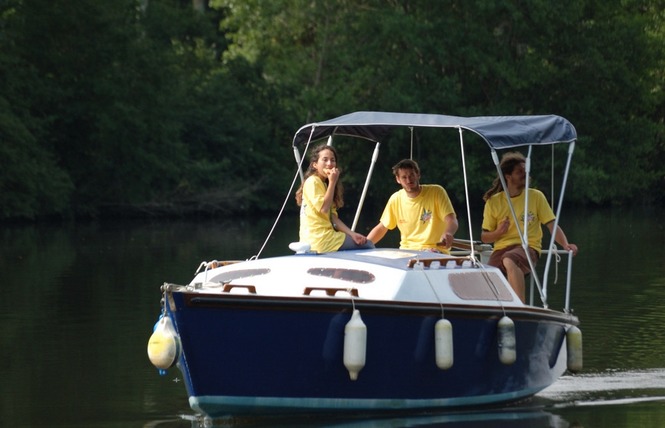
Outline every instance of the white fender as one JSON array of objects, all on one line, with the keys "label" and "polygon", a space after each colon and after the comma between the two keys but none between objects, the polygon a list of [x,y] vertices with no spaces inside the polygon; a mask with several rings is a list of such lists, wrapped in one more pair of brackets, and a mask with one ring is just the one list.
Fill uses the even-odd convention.
[{"label": "white fender", "polygon": [[173,366],[179,357],[180,351],[180,341],[172,322],[168,316],[163,316],[156,324],[154,331],[149,340],[147,350],[148,356],[151,362],[156,368],[165,370]]},{"label": "white fender", "polygon": [[577,326],[571,326],[566,333],[567,357],[567,366],[568,370],[574,373],[582,370],[583,366],[583,351],[582,332]]},{"label": "white fender", "polygon": [[435,358],[437,367],[444,370],[449,369],[453,364],[453,345],[452,324],[447,319],[440,319],[435,325]]},{"label": "white fender", "polygon": [[502,363],[508,365],[513,364],[516,360],[516,345],[515,326],[513,321],[508,316],[503,316],[498,323],[497,332],[499,359]]},{"label": "white fender", "polygon": [[344,364],[348,371],[351,380],[357,380],[359,372],[365,367],[366,351],[367,329],[361,318],[359,310],[354,309],[351,318],[345,327],[343,358]]}]

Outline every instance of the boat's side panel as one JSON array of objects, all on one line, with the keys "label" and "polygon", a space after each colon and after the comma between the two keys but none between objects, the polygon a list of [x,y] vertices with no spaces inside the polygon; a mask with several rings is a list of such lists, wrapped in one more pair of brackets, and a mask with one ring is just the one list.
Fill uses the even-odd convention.
[{"label": "boat's side panel", "polygon": [[527,314],[515,315],[517,360],[514,364],[504,365],[498,360],[497,323],[502,314],[458,309],[445,312],[453,327],[454,365],[446,371],[436,367],[434,354],[434,325],[441,315],[441,308],[435,306],[407,309],[357,305],[367,329],[366,364],[355,381],[351,381],[343,362],[344,329],[351,316],[352,304],[293,301],[289,303],[238,299],[173,292],[174,309],[172,315],[181,338],[184,353],[180,363],[185,375],[192,405],[209,414],[226,410],[237,412],[241,407],[248,411],[285,407],[308,407],[313,409],[354,408],[434,407],[444,405],[469,405],[511,400],[530,395],[551,384],[565,369],[561,352],[565,332],[563,322],[543,319]]}]

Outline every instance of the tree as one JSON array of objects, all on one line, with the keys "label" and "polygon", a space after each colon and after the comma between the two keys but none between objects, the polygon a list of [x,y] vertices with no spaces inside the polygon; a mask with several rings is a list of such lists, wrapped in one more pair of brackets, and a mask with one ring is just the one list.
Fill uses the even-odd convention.
[{"label": "tree", "polygon": [[[36,177],[51,177],[50,185],[29,186],[26,179],[20,188],[7,168],[0,172],[0,182],[12,183],[4,198],[22,202],[25,206],[4,205],[6,217],[20,217],[50,214],[98,215],[110,212],[177,213],[204,211],[239,211],[231,202],[241,194],[253,196],[244,208],[261,206],[256,173],[247,167],[251,165],[272,172],[283,163],[275,163],[271,145],[265,151],[260,144],[275,134],[265,119],[273,116],[260,100],[269,95],[253,66],[219,62],[227,43],[216,27],[220,17],[216,11],[193,10],[190,1],[153,0],[141,6],[132,0],[109,3],[87,0],[76,2],[32,0],[13,4],[3,17],[2,24],[12,30],[1,42],[6,48],[0,61],[9,65],[4,83],[7,104],[2,131],[12,135],[3,141],[3,149],[17,153],[11,160],[30,159]],[[47,209],[42,205],[28,201],[41,198],[42,188],[59,199]]]},{"label": "tree", "polygon": [[[662,33],[662,1],[601,2],[589,0],[572,4],[535,0],[525,2],[484,0],[336,1],[275,0],[271,2],[218,0],[211,4],[229,11],[224,27],[233,38],[228,54],[264,63],[266,79],[278,89],[289,108],[306,121],[325,119],[351,111],[369,109],[443,113],[457,115],[561,114],[576,124],[580,136],[569,196],[578,203],[619,203],[646,198],[638,189],[654,187],[663,179],[663,164],[655,165],[650,159],[663,157],[662,140],[662,74],[664,53]],[[448,143],[428,151],[426,159],[437,159],[426,170],[441,171],[430,178],[445,183],[459,167]],[[485,176],[486,163],[471,164],[472,175]],[[475,194],[488,184],[477,184]],[[398,159],[398,153],[387,153],[389,158]],[[632,168],[627,165],[650,166]]]},{"label": "tree", "polygon": [[31,219],[39,215],[49,215],[66,212],[73,189],[72,183],[67,171],[60,166],[50,150],[40,144],[46,132],[49,117],[40,117],[32,111],[31,101],[39,98],[51,90],[39,79],[37,70],[22,59],[19,53],[20,47],[21,20],[17,13],[18,2],[5,2],[0,10],[2,29],[4,36],[0,37],[0,219]]}]

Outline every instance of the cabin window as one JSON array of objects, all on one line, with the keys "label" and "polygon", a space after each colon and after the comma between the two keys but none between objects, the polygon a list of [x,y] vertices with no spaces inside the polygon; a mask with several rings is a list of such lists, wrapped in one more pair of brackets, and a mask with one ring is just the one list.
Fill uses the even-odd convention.
[{"label": "cabin window", "polygon": [[260,269],[246,269],[224,272],[212,278],[211,282],[227,283],[237,279],[250,277],[267,274],[271,270],[267,268],[262,268]]},{"label": "cabin window", "polygon": [[366,271],[360,270],[337,268],[312,268],[307,271],[309,275],[328,277],[356,283],[369,283],[375,281],[375,276],[371,273]]},{"label": "cabin window", "polygon": [[465,272],[450,274],[449,279],[451,287],[455,294],[460,298],[466,300],[489,300],[512,301],[513,297],[499,274],[495,272]]}]

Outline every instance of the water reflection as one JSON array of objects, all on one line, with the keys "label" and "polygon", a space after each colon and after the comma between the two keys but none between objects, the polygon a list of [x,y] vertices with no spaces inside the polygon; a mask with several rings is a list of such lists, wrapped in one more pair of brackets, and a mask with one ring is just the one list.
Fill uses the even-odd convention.
[{"label": "water reflection", "polygon": [[210,427],[243,427],[247,428],[262,427],[308,427],[345,428],[366,427],[370,428],[399,427],[435,427],[458,428],[485,428],[489,426],[499,428],[506,427],[523,428],[582,427],[578,424],[570,424],[559,416],[543,410],[531,409],[523,409],[505,410],[497,409],[492,411],[450,412],[434,414],[404,415],[395,415],[387,417],[373,418],[367,416],[341,417],[335,417],[328,415],[312,415],[297,417],[255,417],[208,420],[204,418],[193,416],[184,416],[179,420],[157,421],[144,425],[158,428],[185,427],[199,428]]}]

